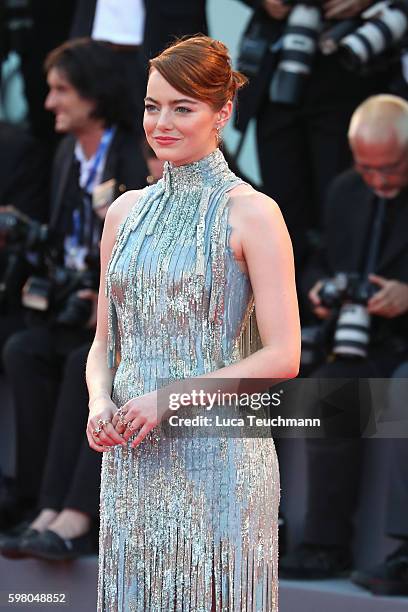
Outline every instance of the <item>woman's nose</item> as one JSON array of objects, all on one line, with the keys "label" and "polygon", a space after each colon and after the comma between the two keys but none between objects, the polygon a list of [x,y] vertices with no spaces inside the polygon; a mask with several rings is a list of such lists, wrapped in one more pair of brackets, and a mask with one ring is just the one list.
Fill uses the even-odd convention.
[{"label": "woman's nose", "polygon": [[168,111],[163,109],[160,113],[158,117],[156,127],[160,129],[171,129],[172,125],[170,114]]}]

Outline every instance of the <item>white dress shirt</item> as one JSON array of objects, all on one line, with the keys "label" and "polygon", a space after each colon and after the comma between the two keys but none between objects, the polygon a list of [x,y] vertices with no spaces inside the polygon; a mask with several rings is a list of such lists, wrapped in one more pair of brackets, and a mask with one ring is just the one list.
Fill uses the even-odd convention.
[{"label": "white dress shirt", "polygon": [[145,17],[145,10],[143,0],[97,0],[97,3],[93,25],[92,39],[106,41],[117,44],[130,45],[140,45],[143,41]]}]

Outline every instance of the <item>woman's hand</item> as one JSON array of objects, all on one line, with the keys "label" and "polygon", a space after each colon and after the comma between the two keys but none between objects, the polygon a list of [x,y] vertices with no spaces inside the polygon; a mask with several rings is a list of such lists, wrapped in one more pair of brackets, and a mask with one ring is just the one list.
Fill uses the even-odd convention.
[{"label": "woman's hand", "polygon": [[159,414],[157,403],[157,392],[153,391],[142,396],[130,400],[117,410],[112,420],[112,425],[115,429],[116,435],[121,435],[123,440],[127,441],[137,430],[140,430],[136,437],[132,442],[132,446],[134,449],[161,420],[163,416]]},{"label": "woman's hand", "polygon": [[112,424],[113,417],[117,410],[116,406],[110,398],[103,397],[96,400],[92,403],[86,431],[86,433],[90,447],[97,452],[102,452],[110,450],[112,446],[119,445],[126,445],[126,441],[121,437]]}]

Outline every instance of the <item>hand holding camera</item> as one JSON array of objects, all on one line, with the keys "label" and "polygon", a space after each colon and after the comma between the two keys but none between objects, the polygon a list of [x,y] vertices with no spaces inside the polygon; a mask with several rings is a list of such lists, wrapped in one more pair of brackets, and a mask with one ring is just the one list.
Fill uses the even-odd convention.
[{"label": "hand holding camera", "polygon": [[264,0],[263,7],[270,17],[274,19],[281,20],[285,19],[288,15],[291,9],[291,6],[281,0]]},{"label": "hand holding camera", "polygon": [[354,17],[358,15],[371,5],[372,0],[327,0],[324,4],[324,15],[325,19],[346,19]]},{"label": "hand holding camera", "polygon": [[371,315],[393,318],[408,312],[408,284],[406,283],[372,274],[365,278],[357,274],[347,273],[338,273],[332,278],[318,281],[310,291],[308,295],[313,307],[313,313],[321,319],[327,319],[331,316],[336,317],[333,346],[333,353],[350,358],[365,358],[370,340]]},{"label": "hand holding camera", "polygon": [[387,279],[378,275],[370,274],[369,277],[370,282],[381,287],[369,300],[367,304],[367,311],[371,314],[388,318],[393,318],[405,314],[408,310],[408,284],[397,280]]},{"label": "hand holding camera", "polygon": [[312,308],[313,312],[318,318],[323,319],[327,319],[330,315],[330,309],[322,305],[322,303],[319,294],[322,287],[324,281],[320,280],[312,287],[308,294],[308,297],[312,304]]}]

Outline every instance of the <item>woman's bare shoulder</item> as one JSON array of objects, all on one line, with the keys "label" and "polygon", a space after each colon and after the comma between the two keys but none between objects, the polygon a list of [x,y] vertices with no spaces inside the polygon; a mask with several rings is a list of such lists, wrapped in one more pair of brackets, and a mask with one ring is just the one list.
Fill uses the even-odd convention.
[{"label": "woman's bare shoulder", "polygon": [[116,238],[119,228],[128,216],[139,200],[143,191],[142,189],[136,190],[127,191],[116,199],[108,209],[105,217],[103,235],[104,237],[103,242],[107,241],[109,244],[113,243]]},{"label": "woman's bare shoulder", "polygon": [[245,184],[241,184],[234,188],[230,192],[230,206],[239,218],[246,223],[257,220],[261,222],[266,219],[270,219],[273,216],[281,216],[279,207],[275,200],[263,193],[254,189],[251,185]]},{"label": "woman's bare shoulder", "polygon": [[131,190],[124,193],[116,199],[108,209],[107,218],[113,223],[119,225],[123,222],[140,199],[141,195],[144,190],[140,189],[141,190]]}]

